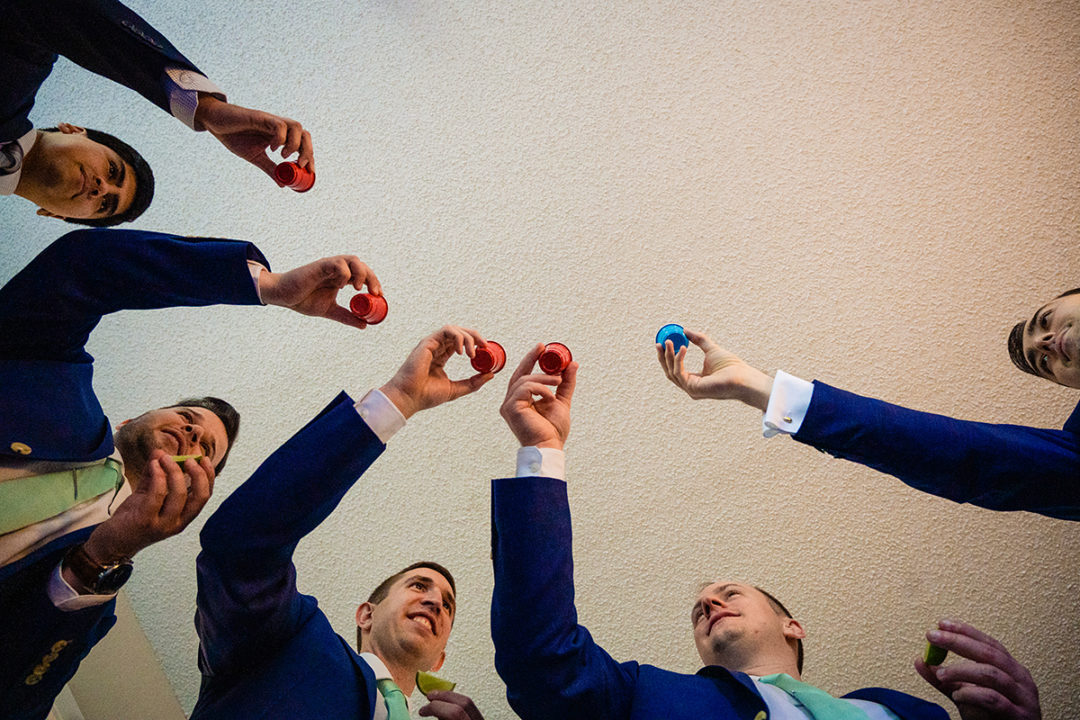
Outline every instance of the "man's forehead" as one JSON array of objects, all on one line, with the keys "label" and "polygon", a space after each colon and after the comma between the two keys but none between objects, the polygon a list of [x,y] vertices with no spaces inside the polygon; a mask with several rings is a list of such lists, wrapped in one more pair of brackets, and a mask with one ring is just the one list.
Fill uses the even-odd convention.
[{"label": "man's forehead", "polygon": [[451,599],[454,599],[454,593],[449,581],[443,574],[432,568],[420,567],[409,571],[402,576],[396,584],[407,584],[412,581],[419,578],[425,579],[438,585],[449,595]]},{"label": "man's forehead", "polygon": [[719,593],[731,588],[736,588],[742,590],[752,589],[749,586],[735,581],[725,580],[719,580],[705,583],[699,592],[698,597]]}]

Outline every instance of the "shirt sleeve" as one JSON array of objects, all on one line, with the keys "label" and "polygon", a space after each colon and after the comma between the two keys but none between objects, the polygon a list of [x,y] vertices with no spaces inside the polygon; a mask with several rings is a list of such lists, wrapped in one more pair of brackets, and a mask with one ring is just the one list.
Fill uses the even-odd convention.
[{"label": "shirt sleeve", "polygon": [[565,454],[563,450],[552,448],[540,448],[533,446],[518,448],[516,462],[517,466],[516,477],[547,477],[565,481]]},{"label": "shirt sleeve", "polygon": [[56,567],[50,577],[47,591],[50,599],[56,608],[65,612],[71,612],[105,604],[116,597],[116,593],[104,595],[81,595],[62,577],[62,561]]},{"label": "shirt sleeve", "polygon": [[259,280],[262,271],[266,269],[265,266],[257,261],[249,259],[247,262],[249,271],[253,281],[255,290],[260,302],[265,306],[265,302],[262,301]]},{"label": "shirt sleeve", "polygon": [[406,420],[398,408],[379,389],[372,389],[359,401],[353,405],[361,417],[384,445],[388,442],[391,437],[406,424]]},{"label": "shirt sleeve", "polygon": [[798,432],[805,418],[813,393],[813,384],[791,375],[781,370],[777,370],[767,408],[762,420],[764,437],[769,438],[781,433],[790,435]]},{"label": "shirt sleeve", "polygon": [[167,67],[165,71],[165,87],[168,97],[171,114],[191,129],[195,130],[195,114],[199,99],[198,92],[208,92],[224,102],[227,98],[216,85],[202,74],[187,68],[177,67]]}]

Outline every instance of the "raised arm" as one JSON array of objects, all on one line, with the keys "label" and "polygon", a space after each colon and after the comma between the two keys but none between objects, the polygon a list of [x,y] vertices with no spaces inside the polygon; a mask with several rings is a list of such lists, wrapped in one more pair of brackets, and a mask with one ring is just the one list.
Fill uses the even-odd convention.
[{"label": "raised arm", "polygon": [[687,337],[706,353],[701,373],[690,373],[685,368],[686,347],[675,353],[670,343],[657,347],[659,361],[668,378],[695,399],[736,399],[770,414],[765,420],[782,431],[790,418],[775,390],[801,384],[809,401],[793,438],[828,453],[891,474],[916,489],[959,502],[965,502],[996,510],[1028,510],[1063,519],[1080,520],[1080,447],[1079,422],[1071,419],[1064,431],[1005,424],[982,423],[913,410],[837,389],[816,380],[813,385],[788,377],[783,383],[752,367],[704,335],[687,330]]},{"label": "raised arm", "polygon": [[[496,670],[506,684],[508,700],[516,713],[526,720],[556,717],[569,719],[628,718],[635,664],[618,664],[591,639],[589,632],[578,624],[574,599],[571,527],[565,480],[552,477],[518,477],[494,480],[492,485],[494,586],[491,621]],[[570,429],[570,405],[576,381],[577,363],[571,363],[561,377],[531,373],[542,347],[538,345],[524,357],[511,379],[501,413],[527,456],[561,451]]]},{"label": "raised arm", "polygon": [[298,542],[319,525],[333,510],[364,471],[381,453],[386,445],[362,416],[387,411],[400,414],[399,426],[414,413],[478,390],[492,375],[475,375],[463,380],[450,380],[443,367],[454,353],[469,353],[482,338],[474,331],[448,326],[421,341],[390,381],[356,405],[343,393],[272,455],[212,515],[201,532],[202,551],[197,561],[198,588],[196,625],[200,638],[199,666],[206,676],[243,672],[247,661],[287,642],[315,610],[315,599],[297,593],[292,555]]}]

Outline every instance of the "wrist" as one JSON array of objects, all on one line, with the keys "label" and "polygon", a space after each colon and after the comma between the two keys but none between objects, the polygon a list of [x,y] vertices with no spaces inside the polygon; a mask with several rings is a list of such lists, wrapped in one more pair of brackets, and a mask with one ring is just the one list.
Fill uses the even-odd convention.
[{"label": "wrist", "polygon": [[395,406],[407,421],[417,411],[410,397],[403,391],[391,382],[380,387],[379,389]]},{"label": "wrist", "polygon": [[208,92],[199,91],[198,94],[198,101],[193,118],[193,123],[195,131],[203,131],[207,130],[207,123],[212,121],[212,117],[217,108],[225,102],[215,95]]},{"label": "wrist", "polygon": [[533,443],[522,443],[522,447],[534,446],[538,448],[548,448],[560,450],[564,450],[564,441],[557,439],[548,439]]},{"label": "wrist", "polygon": [[748,366],[739,385],[738,399],[745,404],[765,412],[772,392],[774,378],[758,369]]},{"label": "wrist", "polygon": [[111,595],[116,593],[130,577],[133,567],[130,558],[122,557],[103,562],[91,555],[86,543],[72,547],[67,553],[61,565],[61,575],[64,581],[80,595]]}]

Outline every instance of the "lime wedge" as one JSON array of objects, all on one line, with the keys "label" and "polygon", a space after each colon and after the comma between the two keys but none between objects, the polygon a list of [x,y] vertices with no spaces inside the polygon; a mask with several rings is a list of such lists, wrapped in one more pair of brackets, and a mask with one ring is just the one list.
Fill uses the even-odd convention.
[{"label": "lime wedge", "polygon": [[189,459],[193,459],[197,461],[202,459],[203,456],[200,454],[196,454],[192,455],[178,455],[172,456],[172,460],[178,463],[182,463]]},{"label": "lime wedge", "polygon": [[456,683],[440,678],[432,674],[425,672],[417,672],[416,677],[416,686],[425,697],[432,691],[451,691],[456,687]]},{"label": "lime wedge", "polygon": [[937,666],[942,664],[946,658],[948,651],[945,649],[934,645],[928,642],[926,648],[924,655],[924,661],[927,666]]}]

